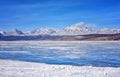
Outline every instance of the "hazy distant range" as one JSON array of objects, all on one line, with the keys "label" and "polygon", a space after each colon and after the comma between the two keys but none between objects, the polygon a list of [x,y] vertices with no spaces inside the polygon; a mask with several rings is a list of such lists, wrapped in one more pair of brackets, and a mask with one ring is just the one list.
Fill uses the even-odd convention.
[{"label": "hazy distant range", "polygon": [[120,29],[108,29],[106,28],[98,30],[91,29],[85,26],[89,24],[86,24],[81,22],[76,24],[75,24],[65,28],[61,30],[57,30],[52,28],[38,28],[32,31],[27,32],[23,32],[17,29],[13,29],[12,31],[8,32],[0,31],[0,41],[11,41],[26,40],[44,40],[59,41],[80,41],[84,40],[93,41],[100,41],[115,40],[120,40]]}]

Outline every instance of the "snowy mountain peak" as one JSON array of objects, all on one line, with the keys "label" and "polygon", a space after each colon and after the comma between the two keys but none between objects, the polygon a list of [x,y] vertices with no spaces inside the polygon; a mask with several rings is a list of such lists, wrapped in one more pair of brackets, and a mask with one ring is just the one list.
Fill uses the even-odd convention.
[{"label": "snowy mountain peak", "polygon": [[5,35],[27,35],[25,36],[34,35],[79,35],[94,34],[113,34],[120,33],[120,29],[110,29],[104,28],[99,30],[95,30],[93,29],[95,26],[95,24],[90,24],[82,22],[78,23],[77,23],[67,27],[61,30],[57,30],[53,28],[38,28],[32,31],[24,33],[21,31],[17,29],[13,29],[12,31],[8,32],[4,33],[6,32],[2,33],[4,32],[0,32],[0,34]]},{"label": "snowy mountain peak", "polygon": [[85,22],[79,22],[81,23],[74,24],[68,27],[67,27],[60,31],[59,32],[58,34],[61,35],[81,35],[90,33],[91,34],[96,32],[91,29],[87,28],[87,26],[88,24],[83,23]]},{"label": "snowy mountain peak", "polygon": [[6,32],[2,31],[0,31],[1,36],[2,35],[6,34]]},{"label": "snowy mountain peak", "polygon": [[79,28],[84,27],[85,23],[84,22],[80,22],[72,25],[70,26],[73,27]]},{"label": "snowy mountain peak", "polygon": [[87,26],[88,24],[83,23],[85,22],[79,22],[81,23],[74,24],[70,26],[65,28],[64,30],[67,31],[89,31],[90,30],[91,32],[91,29],[87,28]]},{"label": "snowy mountain peak", "polygon": [[19,34],[23,34],[23,32],[17,29],[13,29],[11,32]]},{"label": "snowy mountain peak", "polygon": [[56,32],[56,30],[51,28],[38,28],[34,30],[30,33],[32,34],[39,35],[48,35]]},{"label": "snowy mountain peak", "polygon": [[13,29],[12,31],[6,33],[5,35],[20,35],[25,34],[23,32],[17,29]]}]

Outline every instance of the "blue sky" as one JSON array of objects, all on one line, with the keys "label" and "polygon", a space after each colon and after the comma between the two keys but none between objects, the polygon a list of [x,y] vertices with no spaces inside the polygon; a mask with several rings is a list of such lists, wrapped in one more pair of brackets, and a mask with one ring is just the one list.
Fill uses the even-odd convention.
[{"label": "blue sky", "polygon": [[95,28],[99,29],[104,27],[107,28],[120,28],[120,0],[0,0],[0,30],[5,31],[9,31],[15,28],[25,31],[34,30],[32,29],[43,27],[41,28],[51,27],[59,29],[61,29],[67,26],[71,25],[75,23],[81,22],[97,24],[98,26]]}]

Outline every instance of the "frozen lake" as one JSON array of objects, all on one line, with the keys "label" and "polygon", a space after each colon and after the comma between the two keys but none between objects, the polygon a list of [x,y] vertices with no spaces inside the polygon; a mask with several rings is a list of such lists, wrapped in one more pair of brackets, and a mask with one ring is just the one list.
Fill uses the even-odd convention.
[{"label": "frozen lake", "polygon": [[45,63],[50,64],[54,64],[59,65],[57,64],[68,65],[87,66],[105,67],[120,67],[120,41],[100,41],[98,42],[94,41],[0,41],[0,59],[9,60],[25,61],[30,62]]}]

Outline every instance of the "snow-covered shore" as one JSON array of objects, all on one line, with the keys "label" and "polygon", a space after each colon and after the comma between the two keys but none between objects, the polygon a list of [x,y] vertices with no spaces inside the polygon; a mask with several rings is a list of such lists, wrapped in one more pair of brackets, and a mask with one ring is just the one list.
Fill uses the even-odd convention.
[{"label": "snow-covered shore", "polygon": [[52,65],[41,63],[25,62],[20,61],[4,60],[0,60],[0,77],[120,77],[120,68],[108,67],[99,67],[83,66],[79,66],[63,65]]}]

